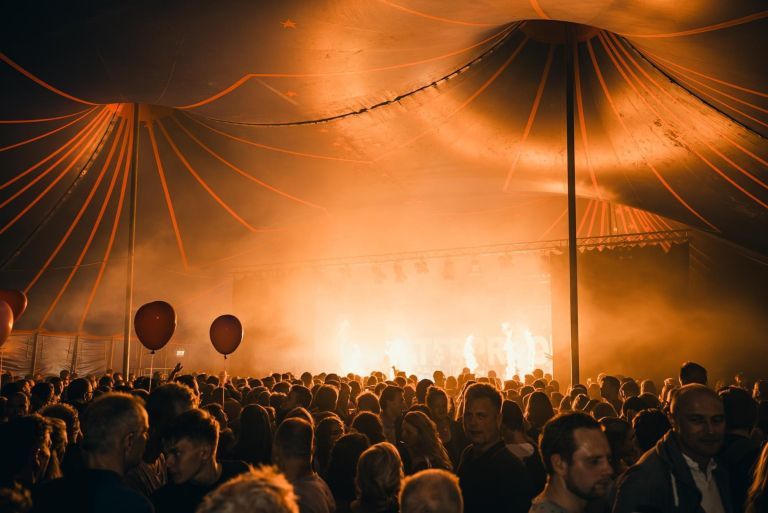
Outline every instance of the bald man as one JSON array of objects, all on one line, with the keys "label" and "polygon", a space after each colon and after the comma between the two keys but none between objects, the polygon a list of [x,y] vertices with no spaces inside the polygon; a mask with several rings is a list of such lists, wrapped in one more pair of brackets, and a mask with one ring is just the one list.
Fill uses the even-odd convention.
[{"label": "bald man", "polygon": [[619,479],[613,513],[628,513],[640,511],[669,511],[719,513],[735,513],[730,502],[731,497],[726,470],[719,466],[715,458],[723,443],[725,432],[725,416],[722,400],[714,391],[701,384],[691,384],[681,387],[672,402],[670,420],[672,429],[632,467]]}]

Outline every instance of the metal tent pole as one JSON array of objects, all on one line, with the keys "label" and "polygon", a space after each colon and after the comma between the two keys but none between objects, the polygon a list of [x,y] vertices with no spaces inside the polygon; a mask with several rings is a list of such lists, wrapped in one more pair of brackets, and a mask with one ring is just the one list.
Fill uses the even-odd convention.
[{"label": "metal tent pole", "polygon": [[138,171],[139,105],[135,103],[133,107],[133,142],[130,172],[130,200],[128,238],[128,253],[126,285],[124,329],[124,337],[122,370],[124,378],[128,379],[130,368],[130,342],[132,326],[132,312],[134,269],[135,239],[137,203]]},{"label": "metal tent pole", "polygon": [[578,44],[574,42],[570,26],[569,29],[568,43],[565,47],[566,59],[566,76],[567,158],[568,215],[568,250],[569,272],[570,310],[571,373],[571,384],[579,383],[579,353],[578,300],[577,262],[576,219],[575,163],[574,88],[574,59],[577,55]]}]

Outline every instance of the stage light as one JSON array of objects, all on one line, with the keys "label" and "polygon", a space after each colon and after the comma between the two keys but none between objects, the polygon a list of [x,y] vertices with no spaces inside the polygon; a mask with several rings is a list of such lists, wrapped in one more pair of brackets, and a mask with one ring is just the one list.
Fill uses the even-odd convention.
[{"label": "stage light", "polygon": [[415,263],[415,267],[418,274],[427,274],[428,272],[428,265],[426,261],[422,259],[420,259]]}]

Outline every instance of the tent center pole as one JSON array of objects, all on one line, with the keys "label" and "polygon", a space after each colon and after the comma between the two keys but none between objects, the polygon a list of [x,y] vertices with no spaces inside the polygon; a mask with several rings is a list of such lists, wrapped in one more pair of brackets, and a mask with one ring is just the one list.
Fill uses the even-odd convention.
[{"label": "tent center pole", "polygon": [[139,104],[133,103],[133,136],[131,152],[129,212],[128,243],[128,254],[126,276],[125,314],[124,321],[124,337],[122,367],[123,376],[127,381],[130,370],[130,343],[132,324],[132,310],[134,270],[135,239],[137,203],[138,172]]},{"label": "tent center pole", "polygon": [[572,28],[568,26],[568,42],[565,46],[566,60],[566,116],[567,128],[566,132],[567,154],[567,179],[568,197],[567,201],[568,219],[568,254],[569,266],[570,318],[571,372],[571,385],[579,383],[579,335],[577,261],[576,219],[575,162],[574,90],[575,70],[574,60],[577,56],[578,44],[574,41]]}]

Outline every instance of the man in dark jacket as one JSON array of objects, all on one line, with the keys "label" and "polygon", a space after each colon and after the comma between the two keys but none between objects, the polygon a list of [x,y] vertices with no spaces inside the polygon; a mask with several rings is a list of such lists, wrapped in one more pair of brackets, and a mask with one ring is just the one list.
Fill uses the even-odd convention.
[{"label": "man in dark jacket", "polygon": [[489,384],[475,383],[467,389],[465,395],[463,423],[466,434],[471,443],[463,452],[457,472],[464,501],[464,513],[527,513],[532,497],[530,481],[524,463],[507,449],[501,437],[501,413],[502,401],[500,393]]},{"label": "man in dark jacket", "polygon": [[633,466],[628,469],[618,483],[613,513],[653,512],[708,513],[734,513],[731,503],[727,471],[715,461],[715,457],[722,446],[725,432],[725,416],[722,402],[715,392],[700,384],[690,384],[680,388],[671,405],[672,429]]},{"label": "man in dark jacket", "polygon": [[148,499],[127,487],[122,480],[127,471],[136,466],[140,461],[146,445],[148,426],[147,413],[139,400],[133,396],[121,393],[106,393],[91,403],[84,418],[82,448],[85,468],[61,478],[44,484],[35,490],[33,512],[38,513],[57,513],[73,511],[85,513],[153,513],[153,508]]}]

